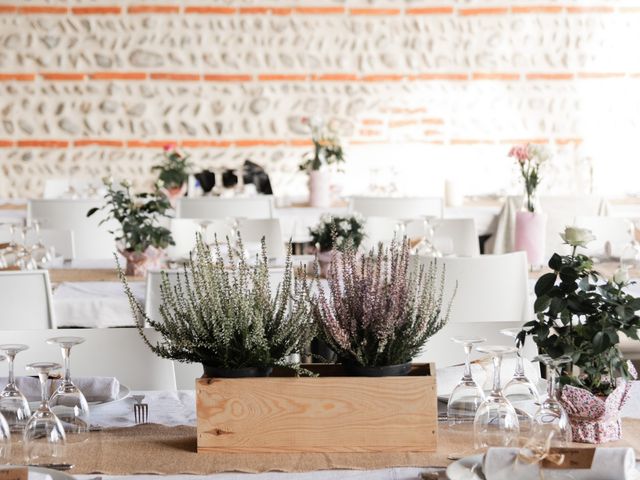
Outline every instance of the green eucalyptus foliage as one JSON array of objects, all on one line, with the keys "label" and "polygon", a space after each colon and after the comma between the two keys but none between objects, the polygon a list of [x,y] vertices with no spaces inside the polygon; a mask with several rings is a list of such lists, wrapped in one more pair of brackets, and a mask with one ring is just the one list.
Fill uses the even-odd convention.
[{"label": "green eucalyptus foliage", "polygon": [[152,170],[160,171],[158,179],[168,189],[181,187],[188,179],[191,165],[188,161],[189,155],[184,154],[174,148],[166,148],[164,154],[164,160],[161,164],[153,166]]},{"label": "green eucalyptus foliage", "polygon": [[302,352],[313,336],[313,324],[310,318],[308,303],[298,281],[294,279],[290,247],[287,255],[284,278],[273,293],[269,281],[269,267],[264,239],[262,241],[262,252],[253,266],[239,253],[244,251],[240,238],[234,246],[227,238],[228,258],[222,254],[217,239],[215,243],[215,259],[208,244],[198,235],[195,249],[190,256],[190,261],[174,285],[170,284],[167,274],[163,272],[160,313],[163,321],[153,321],[147,317],[131,291],[124,275],[120,274],[135,317],[143,319],[163,337],[157,344],[151,344],[140,325],[139,330],[149,348],[160,357],[185,362],[203,363],[208,366],[232,369],[251,367],[263,368],[286,364],[285,356]]},{"label": "green eucalyptus foliage", "polygon": [[518,343],[523,344],[527,335],[531,335],[541,351],[555,358],[564,355],[571,356],[574,366],[579,367],[580,374],[574,376],[569,366],[560,378],[561,384],[569,384],[589,390],[596,394],[608,395],[614,390],[616,378],[630,379],[628,367],[619,350],[620,332],[637,341],[640,318],[635,312],[640,309],[640,299],[623,292],[624,283],[605,281],[598,272],[593,269],[593,261],[587,256],[575,253],[575,247],[573,254],[565,256],[554,254],[548,263],[553,272],[542,275],[535,285],[536,300],[534,306],[537,319],[526,323],[518,336]]},{"label": "green eucalyptus foliage", "polygon": [[328,251],[334,248],[340,251],[344,251],[348,248],[353,248],[357,250],[361,244],[365,236],[364,230],[365,222],[364,218],[358,214],[342,216],[334,216],[326,214],[321,217],[319,224],[309,230],[313,245],[320,245],[320,251]]},{"label": "green eucalyptus foliage", "polygon": [[120,224],[120,229],[109,232],[115,235],[116,241],[121,244],[123,249],[130,252],[144,252],[151,246],[159,249],[163,249],[175,244],[170,231],[166,228],[159,225],[159,217],[168,217],[167,212],[171,207],[168,199],[159,192],[149,193],[132,194],[130,186],[127,182],[121,182],[119,186],[115,188],[110,180],[103,181],[107,191],[104,197],[106,201],[105,205],[90,209],[87,213],[87,218],[99,211],[107,211],[107,216],[101,220],[100,225],[114,219]]}]

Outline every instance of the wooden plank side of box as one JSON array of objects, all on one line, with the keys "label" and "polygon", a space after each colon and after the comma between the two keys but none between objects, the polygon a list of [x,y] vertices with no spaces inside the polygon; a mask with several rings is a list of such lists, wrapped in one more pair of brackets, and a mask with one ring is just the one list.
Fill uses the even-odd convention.
[{"label": "wooden plank side of box", "polygon": [[339,376],[288,378],[198,379],[197,384],[197,422],[198,452],[339,452],[436,451],[437,411],[436,382],[429,365],[421,365],[423,375],[418,367],[411,376],[370,378]]}]

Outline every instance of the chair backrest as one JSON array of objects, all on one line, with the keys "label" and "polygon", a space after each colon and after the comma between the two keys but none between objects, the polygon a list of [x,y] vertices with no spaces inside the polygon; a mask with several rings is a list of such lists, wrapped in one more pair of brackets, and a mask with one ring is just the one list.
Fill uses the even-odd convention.
[{"label": "chair backrest", "polygon": [[[24,368],[26,364],[38,361],[62,361],[60,348],[46,343],[49,338],[63,336],[79,336],[85,338],[85,342],[73,348],[71,354],[71,371],[73,376],[113,376],[132,390],[175,390],[175,378],[171,361],[158,357],[145,345],[136,328],[122,328],[114,329],[101,328],[97,329],[64,329],[23,331],[18,330],[2,332],[2,343],[26,343],[30,348],[16,357],[16,375],[34,374]],[[161,338],[153,329],[145,329],[145,333],[153,345]]]},{"label": "chair backrest", "polygon": [[364,234],[365,236],[362,242],[362,247],[366,250],[376,247],[379,243],[387,244],[391,242],[397,235],[401,235],[400,230],[400,222],[394,218],[388,217],[370,216],[365,219],[364,230]]},{"label": "chair backrest", "polygon": [[[445,268],[446,274],[444,290],[445,300],[450,298],[457,286],[457,291],[450,314],[450,323],[497,322],[518,322],[522,324],[531,319],[533,315],[532,306],[529,300],[529,293],[526,255],[523,251],[500,255],[485,255],[473,258],[461,258],[447,257],[436,260]],[[412,264],[415,268],[419,262],[426,263],[434,260],[427,258],[413,257]]]},{"label": "chair backrest", "polygon": [[540,205],[543,212],[547,214],[546,238],[546,254],[549,258],[554,252],[563,253],[568,253],[568,248],[563,242],[559,235],[568,225],[572,225],[576,217],[581,216],[596,216],[606,214],[606,203],[602,197],[594,196],[540,196]]},{"label": "chair backrest", "polygon": [[48,271],[44,270],[34,271],[0,271],[0,330],[23,329],[47,329],[55,326],[53,311],[51,288]]},{"label": "chair backrest", "polygon": [[246,198],[230,198],[208,197],[193,198],[183,197],[178,199],[176,207],[176,217],[181,218],[206,219],[243,218],[272,218],[273,214],[273,200],[271,195],[259,195],[258,196]]},{"label": "chair backrest", "polygon": [[442,198],[436,197],[386,197],[352,196],[350,207],[352,211],[360,213],[364,216],[389,217],[398,219],[417,218],[427,216],[431,216],[441,218],[443,214],[443,203]]},{"label": "chair backrest", "polygon": [[268,259],[280,259],[284,258],[286,253],[279,219],[242,219],[238,221],[238,230],[243,242],[260,243],[263,237],[265,238],[265,245]]},{"label": "chair backrest", "polygon": [[40,199],[28,201],[28,220],[38,220],[43,229],[72,230],[74,235],[75,259],[94,259],[111,258],[116,248],[114,237],[109,231],[117,228],[117,223],[111,222],[102,225],[98,224],[104,217],[104,213],[99,212],[88,218],[86,216],[87,211],[94,207],[99,207],[104,203],[100,200],[68,199]]},{"label": "chair backrest", "polygon": [[[479,241],[476,227],[475,220],[471,218],[446,218],[433,221],[435,235],[434,242],[437,247],[439,243],[444,243],[444,240],[448,240],[451,245],[452,251],[444,253],[449,253],[459,257],[476,257],[480,255]],[[420,220],[408,223],[406,230],[407,234],[410,238],[424,236],[424,222]]]},{"label": "chair backrest", "polygon": [[[52,247],[54,248],[56,256],[62,256],[64,260],[73,260],[75,257],[74,235],[72,230],[50,229],[39,229],[40,239],[47,248]],[[30,230],[27,239],[27,244],[32,244],[37,242],[36,233],[32,230]]]},{"label": "chair backrest", "polygon": [[[610,244],[611,251],[619,254],[623,251],[625,246],[630,244],[634,238],[634,226],[632,222],[624,218],[603,216],[577,216],[574,221],[574,225],[581,228],[587,228],[595,235],[596,239],[587,245],[586,253],[590,255],[606,255],[606,243]],[[585,254],[585,249],[581,251]]]}]

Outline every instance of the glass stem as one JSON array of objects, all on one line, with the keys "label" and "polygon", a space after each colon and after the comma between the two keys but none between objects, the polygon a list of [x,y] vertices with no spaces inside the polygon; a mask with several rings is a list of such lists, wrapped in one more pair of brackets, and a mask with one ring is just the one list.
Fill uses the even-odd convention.
[{"label": "glass stem", "polygon": [[48,407],[48,393],[47,388],[48,372],[39,372],[38,375],[40,381],[41,393],[41,399],[42,407]]},{"label": "glass stem", "polygon": [[15,383],[14,368],[14,363],[15,355],[8,354],[7,356],[8,368],[8,384],[10,385],[14,385]]},{"label": "glass stem", "polygon": [[471,372],[470,361],[470,354],[472,349],[472,345],[470,344],[466,344],[464,345],[465,355],[465,365],[463,379],[468,380],[472,378]]},{"label": "glass stem", "polygon": [[524,377],[525,375],[524,368],[523,359],[521,355],[521,350],[518,350],[517,352],[515,376],[518,377]]},{"label": "glass stem", "polygon": [[501,369],[502,355],[497,355],[492,358],[494,370],[493,387],[492,395],[501,395]]},{"label": "glass stem", "polygon": [[70,369],[70,348],[68,347],[63,347],[62,350],[62,354],[64,362],[64,367],[65,371],[64,378],[64,383],[66,384],[70,384],[71,382]]},{"label": "glass stem", "polygon": [[555,367],[550,365],[549,368],[548,394],[549,400],[556,400],[556,384],[557,372]]}]

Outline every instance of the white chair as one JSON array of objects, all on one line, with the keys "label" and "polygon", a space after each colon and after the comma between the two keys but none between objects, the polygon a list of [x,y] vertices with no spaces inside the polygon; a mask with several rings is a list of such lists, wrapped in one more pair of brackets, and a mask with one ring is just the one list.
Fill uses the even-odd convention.
[{"label": "white chair", "polygon": [[576,216],[574,223],[576,227],[590,229],[597,239],[589,243],[586,250],[581,249],[582,252],[591,255],[604,256],[610,253],[615,256],[620,256],[625,247],[633,241],[634,226],[632,222],[624,218],[603,216]]},{"label": "white chair", "polygon": [[[47,248],[52,247],[54,248],[56,256],[62,256],[64,260],[73,260],[75,257],[75,248],[73,230],[46,229],[39,229],[40,239]],[[27,236],[27,244],[32,244],[38,241],[37,240],[34,230],[30,230]]]},{"label": "white chair", "polygon": [[[450,323],[493,322],[517,322],[522,325],[533,317],[532,305],[529,300],[526,255],[523,251],[500,255],[485,255],[474,258],[460,258],[450,257],[438,259],[438,263],[445,268],[444,299],[450,298],[457,286],[457,291],[451,311]],[[413,268],[417,268],[418,262],[425,264],[434,260],[428,258],[412,257]]]},{"label": "white chair", "polygon": [[209,197],[189,198],[185,197],[178,199],[176,209],[176,217],[181,218],[204,219],[245,218],[272,218],[273,214],[273,200],[271,195],[259,195],[258,196],[245,198],[229,198]]},{"label": "white chair", "polygon": [[350,207],[352,211],[357,212],[366,217],[372,216],[381,217],[389,217],[398,219],[415,218],[430,216],[441,218],[443,214],[443,198],[435,197],[386,197],[352,196],[350,200]]},{"label": "white chair", "polygon": [[46,329],[55,327],[51,288],[48,271],[43,270],[35,271],[0,271],[0,303],[1,311],[0,330],[4,330],[21,329]]},{"label": "white chair", "polygon": [[[451,251],[443,253],[452,254],[459,257],[476,257],[480,255],[479,240],[474,218],[445,218],[434,221],[435,233],[434,242],[437,246],[440,244],[445,245],[447,240],[450,244]],[[421,219],[408,223],[406,230],[407,234],[410,238],[424,236],[424,223]]]},{"label": "white chair", "polygon": [[[94,329],[16,330],[2,332],[2,343],[20,343],[29,345],[29,349],[17,356],[16,375],[32,375],[33,373],[24,369],[26,364],[38,361],[51,361],[62,362],[60,348],[46,343],[47,339],[60,336],[79,336],[85,338],[85,342],[73,348],[71,354],[71,371],[73,376],[106,376],[115,377],[124,385],[133,390],[175,390],[175,378],[171,361],[157,357],[142,340],[137,329],[131,328],[105,329]],[[145,334],[153,345],[160,339],[159,334],[151,329],[145,329]]]},{"label": "white chair", "polygon": [[285,257],[285,244],[282,237],[282,232],[279,219],[240,219],[238,222],[238,231],[243,241],[247,243],[260,243],[264,236],[265,240],[266,254],[269,259],[281,259]]},{"label": "white chair", "polygon": [[114,235],[108,232],[117,228],[117,222],[111,221],[103,225],[97,225],[104,218],[105,212],[98,212],[91,217],[85,216],[92,207],[101,207],[102,200],[60,199],[38,200],[30,200],[28,206],[28,218],[29,222],[36,219],[40,222],[40,226],[45,229],[68,230],[73,230],[75,251],[75,258],[80,260],[89,259],[100,259],[111,258],[116,250]]},{"label": "white chair", "polygon": [[361,245],[366,251],[376,247],[379,243],[388,244],[399,234],[400,228],[400,224],[398,220],[390,217],[369,216],[365,220],[364,228],[363,230],[365,235]]}]

